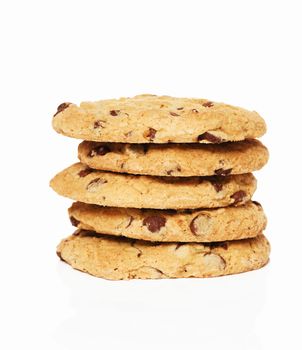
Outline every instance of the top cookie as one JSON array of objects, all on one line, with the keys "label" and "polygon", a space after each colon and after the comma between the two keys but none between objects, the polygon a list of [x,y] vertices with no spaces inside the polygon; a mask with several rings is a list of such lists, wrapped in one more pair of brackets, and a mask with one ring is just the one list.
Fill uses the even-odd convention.
[{"label": "top cookie", "polygon": [[229,141],[238,141],[250,138],[256,138],[262,136],[266,131],[265,121],[255,112],[221,103],[212,102],[204,99],[177,98],[165,96],[147,95],[139,95],[132,98],[124,98],[81,103],[80,106],[70,103],[64,103],[59,106],[53,120],[53,127],[57,132],[67,136],[90,141],[130,143],[193,143],[197,142],[204,143],[219,143]]}]

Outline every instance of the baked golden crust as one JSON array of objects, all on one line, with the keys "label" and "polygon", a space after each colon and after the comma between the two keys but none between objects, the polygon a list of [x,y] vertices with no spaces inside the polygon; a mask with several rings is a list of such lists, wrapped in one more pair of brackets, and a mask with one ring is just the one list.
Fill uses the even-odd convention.
[{"label": "baked golden crust", "polygon": [[211,277],[239,273],[260,268],[268,262],[270,246],[266,238],[261,234],[254,238],[220,243],[155,243],[127,239],[119,237],[110,237],[87,231],[81,231],[65,239],[58,245],[57,252],[58,256],[74,268],[98,277],[112,280],[131,279],[150,279],[196,277]]},{"label": "baked golden crust", "polygon": [[81,162],[94,169],[134,174],[158,176],[178,176],[178,177],[240,174],[252,172],[261,168],[267,163],[269,155],[265,146],[259,140],[247,140],[239,142],[231,142],[213,145],[213,144],[132,144],[108,143],[101,143],[85,141],[80,144],[78,150],[78,155]]},{"label": "baked golden crust", "polygon": [[59,106],[52,123],[53,127],[57,132],[67,136],[90,141],[132,143],[190,143],[194,142],[209,143],[218,143],[228,141],[238,141],[250,138],[258,138],[266,132],[266,126],[264,120],[255,112],[221,103],[212,102],[204,99],[178,98],[166,96],[144,95],[139,95],[132,98],[124,98],[81,103],[80,106],[70,103],[64,103]]},{"label": "baked golden crust", "polygon": [[241,239],[255,237],[266,228],[266,217],[260,204],[251,201],[237,207],[231,206],[223,208],[211,209],[183,210],[184,211],[139,209],[103,207],[97,205],[87,204],[79,202],[74,203],[69,209],[69,214],[72,224],[78,228],[86,230],[91,230],[102,234],[106,234],[150,241],[167,242],[210,242]]},{"label": "baked golden crust", "polygon": [[233,175],[222,177],[193,177],[189,178],[163,177],[158,177],[134,175],[122,174],[93,170],[80,163],[76,163],[56,175],[51,181],[50,185],[57,193],[77,201],[105,206],[162,209],[183,209],[206,208],[224,207],[233,204],[242,204],[250,200],[256,188],[256,178],[251,174]]}]

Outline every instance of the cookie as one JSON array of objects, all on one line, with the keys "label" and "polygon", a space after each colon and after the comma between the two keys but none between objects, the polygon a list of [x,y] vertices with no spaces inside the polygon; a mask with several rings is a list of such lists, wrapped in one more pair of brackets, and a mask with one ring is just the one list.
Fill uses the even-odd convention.
[{"label": "cookie", "polygon": [[262,168],[268,161],[268,152],[265,146],[259,140],[244,140],[246,141],[224,143],[215,145],[211,144],[131,144],[109,143],[100,143],[85,141],[80,144],[78,150],[78,155],[81,162],[94,169],[135,174],[159,176],[205,176],[218,175],[241,174],[248,173]]},{"label": "cookie", "polygon": [[254,238],[216,243],[155,243],[134,240],[118,237],[103,236],[90,231],[80,231],[59,243],[57,250],[58,256],[74,268],[98,277],[112,280],[135,279],[183,278],[192,277],[211,277],[239,273],[260,268],[268,262],[270,246],[266,238],[261,234]]},{"label": "cookie", "polygon": [[233,240],[255,237],[266,228],[266,217],[260,204],[250,201],[243,205],[236,207],[232,206],[224,208],[213,209],[193,210],[176,211],[170,210],[152,210],[121,208],[103,207],[95,205],[78,202],[74,203],[69,210],[69,216],[72,224],[78,228],[86,230],[91,230],[103,234],[108,234],[116,236],[123,236],[131,238],[151,241],[166,242],[207,242]]},{"label": "cookie", "polygon": [[256,188],[256,180],[251,173],[246,174],[215,177],[192,177],[188,178],[170,177],[156,177],[137,175],[122,174],[93,170],[80,163],[76,163],[56,175],[51,181],[51,187],[59,194],[77,201],[105,206],[120,207],[162,209],[184,209],[205,208],[222,207],[234,204],[242,204],[250,200]]},{"label": "cookie", "polygon": [[175,98],[166,96],[146,95],[141,95],[131,98],[126,98],[106,100],[95,102],[82,102],[80,106],[70,103],[64,103],[59,106],[54,116],[52,124],[54,129],[59,133],[71,137],[91,141],[131,143],[193,143],[197,142],[206,143],[219,143],[227,141],[238,141],[250,138],[256,138],[262,136],[266,131],[265,123],[258,113],[221,103],[214,102],[203,99]]}]

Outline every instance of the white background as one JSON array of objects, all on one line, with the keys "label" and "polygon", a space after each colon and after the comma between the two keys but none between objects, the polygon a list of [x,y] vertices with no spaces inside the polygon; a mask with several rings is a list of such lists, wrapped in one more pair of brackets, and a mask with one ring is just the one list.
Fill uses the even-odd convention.
[{"label": "white background", "polygon": [[[191,0],[113,1],[6,1],[0,4],[1,62],[1,125],[1,288],[1,326],[0,349],[193,349],[301,349],[301,298],[301,197],[301,102],[302,74],[301,35],[302,31],[300,1],[195,1]],[[51,128],[51,120],[58,104],[65,101],[76,102],[139,94],[148,93],[207,98],[257,110],[267,121],[268,133],[262,140],[270,148],[271,158],[269,164],[257,174],[258,190],[254,198],[263,204],[269,219],[266,233],[272,244],[271,263],[262,270],[240,275],[214,279],[113,282],[98,279],[73,270],[58,260],[54,250],[58,242],[73,231],[65,211],[71,202],[53,193],[47,185],[51,177],[76,160],[77,141],[56,134]]]}]

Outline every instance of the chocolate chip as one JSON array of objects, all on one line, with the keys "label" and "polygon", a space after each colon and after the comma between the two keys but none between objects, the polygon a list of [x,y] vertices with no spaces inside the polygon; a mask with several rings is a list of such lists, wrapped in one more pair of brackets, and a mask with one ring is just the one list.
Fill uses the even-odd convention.
[{"label": "chocolate chip", "polygon": [[206,132],[198,136],[197,140],[199,141],[206,140],[212,143],[221,143],[222,141],[223,140],[219,137],[212,134],[208,132]]},{"label": "chocolate chip", "polygon": [[223,177],[215,176],[213,176],[208,178],[211,183],[215,189],[217,191],[215,192],[220,192],[222,190],[223,186]]},{"label": "chocolate chip", "polygon": [[192,112],[194,113],[198,113],[200,112],[196,109],[192,109]]},{"label": "chocolate chip", "polygon": [[170,112],[170,115],[174,116],[178,116],[180,115],[174,112]]},{"label": "chocolate chip", "polygon": [[228,169],[218,168],[220,169],[216,169],[215,172],[216,175],[226,176],[230,174],[232,172],[232,168]]},{"label": "chocolate chip", "polygon": [[110,115],[113,116],[118,116],[120,112],[120,110],[110,110]]},{"label": "chocolate chip", "polygon": [[66,109],[71,103],[67,102],[65,102],[61,104],[57,107],[57,111],[54,115],[54,117],[59,113]]},{"label": "chocolate chip", "polygon": [[220,192],[222,190],[223,186],[223,184],[218,182],[212,182],[213,187],[215,188],[216,192]]},{"label": "chocolate chip", "polygon": [[155,137],[155,135],[157,131],[158,130],[152,129],[154,128],[149,128],[146,132],[145,130],[144,137],[145,137],[149,139],[151,141],[153,141]]},{"label": "chocolate chip", "polygon": [[109,147],[105,145],[101,145],[91,150],[88,155],[90,157],[94,157],[92,156],[98,155],[102,156],[106,154],[111,151],[110,150]]},{"label": "chocolate chip", "polygon": [[93,179],[87,186],[86,189],[91,192],[95,192],[100,185],[107,183],[107,180],[99,178],[97,178]]},{"label": "chocolate chip", "polygon": [[102,156],[108,153],[109,151],[110,153],[110,149],[109,147],[105,145],[101,145],[101,146],[97,148],[96,153],[97,151],[97,154]]},{"label": "chocolate chip", "polygon": [[173,169],[166,171],[167,175],[171,175],[175,172],[181,172],[181,168],[179,165],[174,169]]},{"label": "chocolate chip", "polygon": [[73,226],[77,227],[80,222],[81,221],[79,221],[72,216],[70,216],[70,221]]},{"label": "chocolate chip", "polygon": [[183,110],[185,108],[183,107],[178,107],[177,110]]},{"label": "chocolate chip", "polygon": [[236,192],[232,195],[231,196],[232,200],[233,198],[234,200],[233,204],[236,204],[242,201],[245,196],[246,198],[246,194],[247,195],[245,191],[241,190],[240,190]]},{"label": "chocolate chip", "polygon": [[210,107],[214,106],[214,103],[210,101],[206,102],[201,105],[205,107]]},{"label": "chocolate chip", "polygon": [[253,200],[253,203],[258,206],[262,208],[262,205],[258,202]]},{"label": "chocolate chip", "polygon": [[88,168],[81,170],[78,174],[78,176],[82,177],[86,177],[88,175],[93,172],[93,169],[89,168]]},{"label": "chocolate chip", "polygon": [[101,120],[98,120],[94,122],[94,129],[101,128],[99,127],[104,128],[104,124],[105,122]]},{"label": "chocolate chip", "polygon": [[143,225],[146,226],[147,226],[148,230],[152,232],[156,232],[160,231],[161,227],[164,227],[166,223],[166,218],[165,218],[161,216],[148,216],[150,217],[146,217],[143,221]]}]

